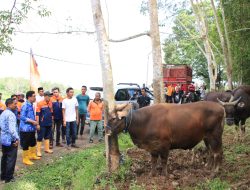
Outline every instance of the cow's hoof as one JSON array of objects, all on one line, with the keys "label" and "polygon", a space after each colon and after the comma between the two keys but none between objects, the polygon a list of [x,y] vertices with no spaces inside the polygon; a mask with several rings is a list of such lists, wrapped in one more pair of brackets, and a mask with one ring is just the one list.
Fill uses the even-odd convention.
[{"label": "cow's hoof", "polygon": [[163,176],[167,177],[168,175],[168,173],[166,169],[164,171],[164,168],[161,172],[161,176]]},{"label": "cow's hoof", "polygon": [[151,171],[150,175],[151,177],[155,177],[157,173],[155,172],[157,171]]}]

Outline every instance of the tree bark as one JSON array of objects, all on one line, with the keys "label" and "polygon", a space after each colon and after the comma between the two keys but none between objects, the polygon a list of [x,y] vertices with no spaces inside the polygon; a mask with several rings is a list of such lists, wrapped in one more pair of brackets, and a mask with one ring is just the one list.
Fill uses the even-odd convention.
[{"label": "tree bark", "polygon": [[231,46],[230,41],[229,39],[227,26],[224,12],[224,8],[221,2],[220,3],[222,13],[223,25],[224,26],[225,38],[227,40],[225,40],[227,47],[228,60],[227,71],[228,87],[231,91],[233,89],[232,72],[233,60],[232,62]]},{"label": "tree bark", "polygon": [[[109,103],[107,104],[109,105],[105,104],[108,108],[105,112],[105,118],[107,119],[108,110],[113,110],[115,105],[114,97],[113,84],[113,79],[111,63],[110,57],[108,37],[107,35],[102,13],[101,7],[100,0],[91,0],[93,17],[94,22],[98,41],[99,49],[100,61],[102,69],[102,75],[104,100]],[[107,149],[106,155],[108,170],[110,171],[114,171],[118,169],[119,165],[119,161],[120,155],[118,143],[118,139],[119,138],[110,136],[110,132],[108,128],[106,128],[105,141]]]},{"label": "tree bark", "polygon": [[205,14],[203,11],[205,10],[201,10],[198,4],[202,4],[200,2],[196,1],[196,6],[193,1],[194,0],[190,0],[191,5],[193,10],[196,17],[197,23],[199,30],[200,34],[202,37],[203,42],[205,50],[208,67],[209,78],[210,84],[210,91],[215,91],[216,89],[216,83],[218,71],[217,70],[217,65],[214,54],[209,41],[208,34],[208,26],[205,18]]},{"label": "tree bark", "polygon": [[[231,90],[233,89],[232,78],[232,58],[230,56],[232,55],[229,52],[228,44],[227,41],[229,40],[225,40],[225,35],[223,35],[221,28],[219,24],[219,21],[217,13],[214,2],[214,0],[211,0],[211,3],[215,18],[216,23],[216,27],[219,35],[221,46],[222,47],[224,63],[226,67],[226,72],[228,83],[228,89]],[[224,32],[227,33],[227,29],[225,28],[226,26],[224,16],[223,16]],[[222,11],[222,15],[224,15],[224,11]]]},{"label": "tree bark", "polygon": [[154,103],[157,103],[164,102],[164,94],[163,75],[163,68],[161,52],[161,48],[159,30],[158,18],[157,1],[155,0],[149,0],[149,4],[150,22],[150,35],[152,43],[152,48],[153,68],[153,79],[154,99]]}]

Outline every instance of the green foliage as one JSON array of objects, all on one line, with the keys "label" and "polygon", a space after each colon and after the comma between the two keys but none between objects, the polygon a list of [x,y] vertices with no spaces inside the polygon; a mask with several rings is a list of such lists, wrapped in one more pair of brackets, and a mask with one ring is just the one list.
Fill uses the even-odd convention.
[{"label": "green foliage", "polygon": [[[173,34],[168,37],[165,41],[163,51],[166,53],[164,58],[166,64],[187,64],[192,66],[194,74],[194,78],[198,78],[204,81],[209,85],[209,78],[207,66],[207,62],[206,58],[198,46],[200,46],[203,50],[203,42],[197,29],[195,17],[190,7],[189,8],[185,7],[178,10],[174,19],[174,24],[172,28]],[[213,48],[218,66],[218,77],[217,86],[221,86],[221,81],[225,80],[225,76],[221,70],[223,65],[222,64],[221,48],[220,47],[219,37],[216,30],[215,20],[214,19],[212,10],[208,2],[203,5],[203,9],[205,13],[209,28],[209,39],[212,44],[212,48]]]},{"label": "green foliage", "polygon": [[229,36],[231,43],[231,48],[233,59],[234,64],[233,65],[233,73],[234,81],[238,82],[239,84],[243,83],[244,84],[250,84],[250,66],[249,68],[250,60],[250,10],[250,0],[233,0],[235,1],[227,0],[222,0],[222,6],[223,4],[227,24],[229,29]]},{"label": "green foliage", "polygon": [[[28,79],[20,78],[16,78],[8,77],[6,78],[0,78],[0,92],[4,93],[3,94],[3,99],[5,99],[9,97],[13,94],[18,93],[23,93],[25,94],[30,88],[29,80]],[[41,81],[41,86],[43,86],[45,90],[49,90],[49,91],[54,87],[59,87],[61,92],[62,92],[64,95],[67,87],[61,84],[57,83],[48,82],[43,81],[42,83]],[[79,93],[79,91],[75,91],[75,94]]]},{"label": "green foliage", "polygon": [[212,180],[208,180],[204,183],[198,185],[195,189],[198,190],[225,190],[230,189],[229,186],[229,184],[227,182],[223,181],[222,181],[218,178],[216,178]]},{"label": "green foliage", "polygon": [[15,32],[15,28],[19,25],[27,18],[27,14],[32,11],[37,11],[37,14],[41,16],[41,17],[50,16],[51,12],[47,10],[44,6],[38,4],[38,1],[32,0],[22,0],[21,2],[13,1],[12,8],[11,6],[9,10],[0,10],[0,55],[6,52],[8,53],[12,53],[12,51],[13,47],[11,43],[12,41],[12,36]]},{"label": "green foliage", "polygon": [[[95,146],[78,152],[65,155],[63,158],[55,160],[52,164],[36,166],[30,168],[24,171],[24,175],[20,178],[14,183],[11,183],[5,186],[4,190],[13,190],[17,189],[34,190],[39,189],[39,190],[62,189],[73,189],[75,190],[90,189],[102,187],[109,185],[111,189],[116,189],[114,182],[116,180],[124,180],[127,173],[131,164],[131,160],[126,160],[125,164],[121,166],[120,170],[116,173],[111,176],[105,177],[106,173],[106,160],[103,154],[105,150],[104,144],[100,144]],[[119,141],[122,145],[122,151],[134,145],[129,141],[130,137],[124,134],[120,134]],[[100,178],[100,184],[95,185],[97,178]]]}]

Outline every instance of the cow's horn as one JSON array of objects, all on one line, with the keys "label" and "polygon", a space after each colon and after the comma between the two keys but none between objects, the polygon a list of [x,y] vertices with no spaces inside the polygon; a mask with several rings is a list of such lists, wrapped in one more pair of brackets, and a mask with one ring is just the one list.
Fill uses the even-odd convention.
[{"label": "cow's horn", "polygon": [[225,102],[221,101],[218,97],[217,100],[223,107],[225,104]]},{"label": "cow's horn", "polygon": [[232,102],[230,102],[234,105],[238,104],[239,100],[240,101],[242,97],[239,97],[238,99]]},{"label": "cow's horn", "polygon": [[234,98],[232,94],[229,101],[230,102],[232,102]]}]

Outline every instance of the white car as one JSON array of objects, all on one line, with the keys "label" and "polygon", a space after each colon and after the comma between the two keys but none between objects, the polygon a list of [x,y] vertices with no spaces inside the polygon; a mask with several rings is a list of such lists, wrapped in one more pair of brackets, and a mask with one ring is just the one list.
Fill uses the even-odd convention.
[{"label": "white car", "polygon": [[[115,95],[115,103],[118,104],[126,103],[131,102],[137,102],[137,98],[141,95],[141,88],[138,84],[134,83],[120,83],[116,85],[114,89]],[[89,94],[90,99],[94,99],[96,91],[101,93],[101,97],[103,97],[103,88],[101,87],[90,87],[88,91],[88,96]],[[146,89],[147,96],[149,96],[151,100],[151,103],[149,104],[153,104],[154,97],[152,92],[147,88]],[[86,119],[86,123],[89,123],[89,114],[88,112]]]}]

